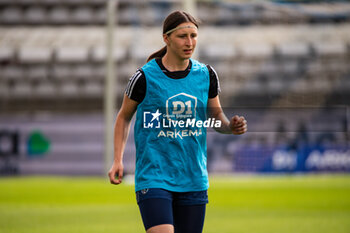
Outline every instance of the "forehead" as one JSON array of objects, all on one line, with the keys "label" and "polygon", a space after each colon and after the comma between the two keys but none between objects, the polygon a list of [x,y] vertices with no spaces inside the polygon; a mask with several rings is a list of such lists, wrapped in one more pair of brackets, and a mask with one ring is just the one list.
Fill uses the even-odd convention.
[{"label": "forehead", "polygon": [[184,23],[183,23],[177,26],[178,27],[184,27],[189,26],[192,28],[182,28],[174,31],[174,34],[195,33],[197,33],[197,29],[196,25],[190,22],[186,22]]}]

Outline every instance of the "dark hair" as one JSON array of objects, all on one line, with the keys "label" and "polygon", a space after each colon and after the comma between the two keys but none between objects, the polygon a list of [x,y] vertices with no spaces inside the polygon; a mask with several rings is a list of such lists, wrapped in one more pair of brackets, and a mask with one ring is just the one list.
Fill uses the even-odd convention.
[{"label": "dark hair", "polygon": [[[175,11],[170,14],[166,18],[163,23],[163,34],[164,34],[170,30],[175,28],[179,25],[186,22],[190,22],[194,24],[198,29],[199,23],[199,21],[189,14],[183,11]],[[162,57],[166,54],[166,46],[164,46],[164,47],[150,55],[147,60],[147,62],[153,59],[153,58]],[[167,34],[170,35],[171,33]]]}]

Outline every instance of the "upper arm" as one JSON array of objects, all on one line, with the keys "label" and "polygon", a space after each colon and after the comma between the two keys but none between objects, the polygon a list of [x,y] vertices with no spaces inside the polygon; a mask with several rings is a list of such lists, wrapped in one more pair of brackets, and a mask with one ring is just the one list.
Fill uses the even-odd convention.
[{"label": "upper arm", "polygon": [[221,91],[218,77],[217,73],[214,69],[214,68],[209,65],[207,65],[207,68],[209,72],[210,85],[209,88],[209,98],[215,98]]},{"label": "upper arm", "polygon": [[141,68],[137,70],[129,80],[126,88],[125,93],[129,98],[140,103],[142,102],[145,96],[146,92],[146,79],[144,74]]},{"label": "upper arm", "polygon": [[121,117],[127,121],[130,121],[137,109],[138,104],[139,104],[138,102],[131,99],[125,94],[124,93],[124,97],[122,105],[120,110],[118,114],[118,118]]}]

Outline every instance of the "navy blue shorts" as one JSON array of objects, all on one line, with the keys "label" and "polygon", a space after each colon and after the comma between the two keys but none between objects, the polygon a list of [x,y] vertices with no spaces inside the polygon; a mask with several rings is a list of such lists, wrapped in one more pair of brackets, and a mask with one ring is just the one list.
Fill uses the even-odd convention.
[{"label": "navy blue shorts", "polygon": [[154,226],[165,224],[169,224],[174,225],[175,231],[177,233],[184,233],[188,232],[195,233],[201,233],[203,228],[206,204],[208,203],[208,199],[207,190],[203,191],[187,192],[173,192],[157,188],[152,188],[150,189],[146,189],[136,192],[136,196],[144,226],[146,230]]}]

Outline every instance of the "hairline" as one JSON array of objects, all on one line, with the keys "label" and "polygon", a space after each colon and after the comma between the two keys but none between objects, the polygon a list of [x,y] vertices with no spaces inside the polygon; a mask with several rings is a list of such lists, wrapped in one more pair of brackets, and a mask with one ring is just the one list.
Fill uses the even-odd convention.
[{"label": "hairline", "polygon": [[190,22],[183,22],[186,23],[190,23],[194,25],[192,26],[193,25],[182,26],[178,26],[174,28],[169,30],[162,35],[166,35],[168,36],[174,32],[175,32],[182,29],[196,29],[198,32],[198,28],[194,23]]}]

